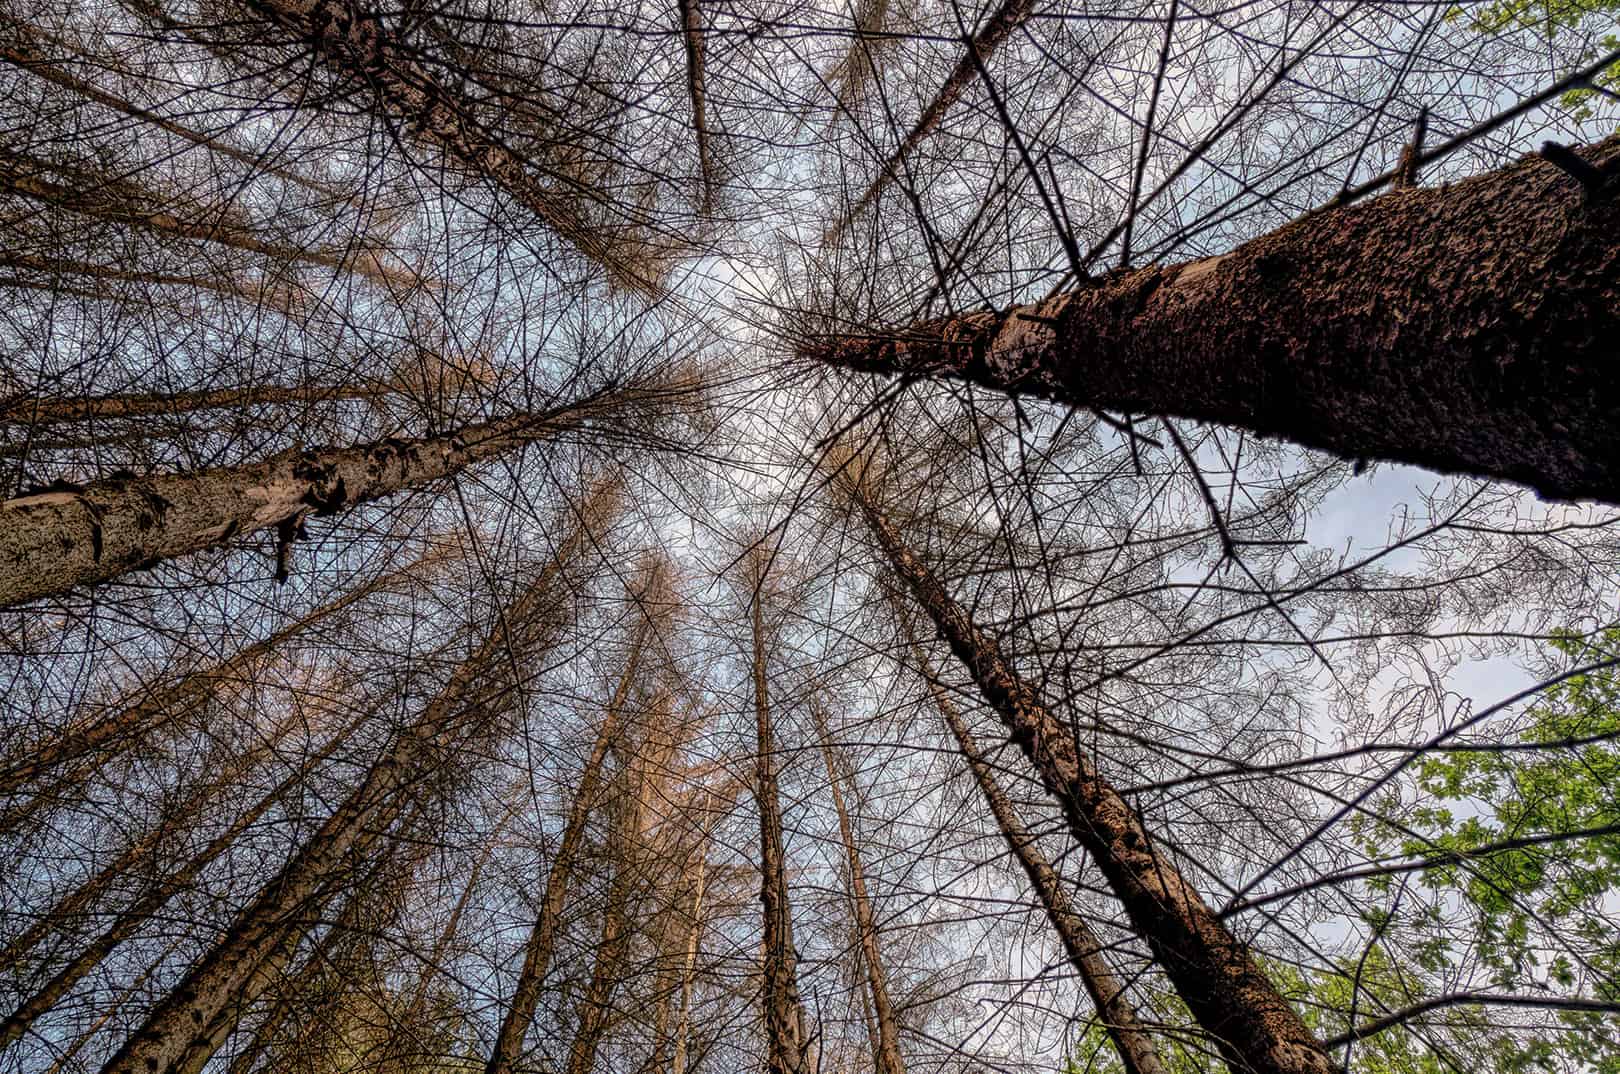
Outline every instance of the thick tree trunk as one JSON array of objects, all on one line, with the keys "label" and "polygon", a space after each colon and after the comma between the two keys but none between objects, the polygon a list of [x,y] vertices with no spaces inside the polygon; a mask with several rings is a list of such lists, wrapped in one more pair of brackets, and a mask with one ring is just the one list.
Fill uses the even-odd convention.
[{"label": "thick tree trunk", "polygon": [[391,389],[385,384],[363,384],[344,385],[263,386],[189,391],[172,393],[131,393],[101,396],[68,396],[34,397],[0,410],[0,422],[33,425],[44,425],[104,419],[109,420],[189,413],[201,410],[276,405],[283,406],[378,397]]},{"label": "thick tree trunk", "polygon": [[279,527],[283,540],[290,540],[305,516],[324,516],[452,475],[469,465],[535,441],[552,438],[594,418],[607,418],[625,395],[617,394],[544,414],[523,414],[465,427],[458,434],[413,440],[389,439],[350,448],[288,452],[261,463],[152,477],[118,476],[82,486],[60,485],[0,502],[0,607],[7,607],[83,585],[101,583],[162,560],[220,545],[258,531]]},{"label": "thick tree trunk", "polygon": [[[0,1050],[8,1047],[26,1033],[34,1021],[67,995],[83,977],[94,969],[117,947],[153,918],[169,900],[195,882],[207,866],[237,843],[238,838],[257,823],[274,806],[304,782],[313,770],[331,756],[366,721],[364,716],[331,738],[325,748],[299,765],[298,769],[258,800],[178,870],[156,882],[117,916],[112,924],[0,1024]],[[227,780],[211,783],[210,792],[231,782]]]},{"label": "thick tree trunk", "polygon": [[905,1074],[905,1067],[899,1045],[897,1020],[890,999],[878,942],[876,922],[853,829],[840,785],[842,777],[835,763],[832,741],[826,722],[819,710],[814,710],[820,736],[822,752],[845,851],[861,957],[871,996],[872,1014],[876,1029],[873,1062],[877,1074]]},{"label": "thick tree trunk", "polygon": [[1387,460],[1527,484],[1546,498],[1620,501],[1620,376],[1615,375],[1620,310],[1620,135],[1580,151],[1590,164],[1607,173],[1608,194],[1587,196],[1578,181],[1539,156],[1439,189],[1404,189],[1370,201],[1313,213],[1219,257],[1110,275],[1033,305],[964,314],[881,335],[846,335],[805,344],[802,355],[846,368],[921,378],[949,378],[1078,406],[1190,418],[1239,427],[1356,459]]},{"label": "thick tree trunk", "polygon": [[596,805],[607,753],[620,733],[624,708],[637,676],[642,653],[654,623],[645,617],[636,630],[623,672],[605,711],[592,748],[580,776],[558,846],[547,875],[540,911],[525,946],[524,959],[511,1003],[503,1019],[497,1041],[485,1068],[488,1074],[512,1074],[522,1054],[524,1037],[535,1014],[544,977],[550,964],[572,874],[591,812]]},{"label": "thick tree trunk", "polygon": [[542,184],[527,163],[503,145],[498,135],[478,122],[455,93],[443,86],[430,70],[389,37],[379,18],[350,0],[247,0],[248,6],[311,48],[336,72],[371,88],[388,112],[472,172],[495,183],[593,261],[603,266],[617,282],[654,295],[662,287],[644,259],[639,260],[604,237],[604,229],[585,220],[570,202],[583,195],[600,204],[611,204],[600,192],[582,189],[577,182],[566,194]]},{"label": "thick tree trunk", "polygon": [[[797,950],[794,942],[775,761],[775,748],[766,671],[766,639],[761,596],[756,592],[752,601],[752,672],[755,700],[757,743],[754,793],[758,808],[761,838],[761,898],[763,921],[763,1009],[768,1041],[768,1074],[810,1074],[809,1043],[804,1034],[805,1023],[797,986]],[[763,588],[763,557],[755,557],[761,567],[757,572],[757,588]]]},{"label": "thick tree trunk", "polygon": [[1059,801],[1072,834],[1094,858],[1135,929],[1147,942],[1196,1020],[1233,1068],[1254,1074],[1331,1074],[1333,1068],[1323,1047],[1253,960],[1246,945],[1234,937],[1147,830],[1138,814],[1100,773],[1091,757],[1079,751],[1075,738],[1003,656],[995,640],[983,634],[882,513],[852,458],[837,482],[861,514],[895,573],[932,621],[1039,774],[1045,788]]},{"label": "thick tree trunk", "polygon": [[[115,744],[121,749],[132,749],[165,721],[197,709],[217,687],[249,678],[255,664],[280,651],[289,641],[335,617],[366,598],[413,579],[418,579],[446,553],[444,548],[435,548],[405,568],[383,574],[257,642],[249,644],[219,665],[189,674],[166,688],[139,687],[131,692],[128,703],[61,733],[51,741],[35,744],[21,755],[13,755],[0,770],[0,794],[10,794],[59,765],[86,758],[103,747]],[[42,800],[43,796],[36,794],[30,801]]]},{"label": "thick tree trunk", "polygon": [[1106,1029],[1128,1074],[1165,1074],[1150,1033],[1141,1022],[1122,985],[1103,955],[1102,943],[1073,904],[1059,874],[1051,864],[1001,788],[956,707],[939,684],[918,645],[913,641],[913,652],[919,669],[1007,844],[1033,886],[1052,925],[1095,1006],[1099,1023]]},{"label": "thick tree trunk", "polygon": [[616,507],[618,483],[602,482],[591,492],[583,508],[584,525],[576,525],[555,556],[504,613],[476,652],[460,664],[445,687],[370,770],[362,784],[350,794],[236,920],[216,947],[201,959],[103,1068],[103,1074],[198,1074],[239,1016],[281,973],[310,924],[310,909],[346,861],[360,858],[416,800],[424,785],[437,788],[447,763],[499,732],[501,714],[512,695],[511,664],[543,652],[557,635],[560,621],[554,606],[557,575],[583,552],[591,532]]}]

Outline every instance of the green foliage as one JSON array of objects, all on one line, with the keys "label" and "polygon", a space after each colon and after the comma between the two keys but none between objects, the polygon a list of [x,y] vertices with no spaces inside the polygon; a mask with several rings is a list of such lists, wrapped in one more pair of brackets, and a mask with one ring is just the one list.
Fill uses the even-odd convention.
[{"label": "green foliage", "polygon": [[[1480,11],[1465,13],[1473,28],[1483,33],[1496,34],[1515,29],[1525,29],[1543,33],[1550,41],[1562,31],[1574,29],[1590,18],[1606,16],[1611,24],[1620,19],[1620,0],[1497,0]],[[1563,94],[1559,101],[1581,119],[1589,118],[1599,94],[1595,89],[1577,88]],[[1620,31],[1602,35],[1595,46],[1587,49],[1582,58],[1582,63],[1590,63],[1603,54],[1620,48]],[[1620,93],[1620,61],[1605,68],[1595,81],[1601,86]],[[1461,8],[1451,11],[1454,18],[1466,17]]]}]

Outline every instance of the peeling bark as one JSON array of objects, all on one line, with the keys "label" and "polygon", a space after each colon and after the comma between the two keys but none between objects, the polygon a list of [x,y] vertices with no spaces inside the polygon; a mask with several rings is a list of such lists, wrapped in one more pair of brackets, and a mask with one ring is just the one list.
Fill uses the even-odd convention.
[{"label": "peeling bark", "polygon": [[452,757],[480,749],[480,743],[501,733],[501,717],[514,692],[509,667],[514,657],[532,657],[548,649],[562,623],[553,606],[558,575],[584,552],[592,527],[617,508],[618,483],[602,482],[588,496],[582,513],[587,522],[574,528],[557,553],[505,612],[475,652],[460,664],[445,687],[397,738],[354,790],[242,912],[220,941],[150,1013],[145,1023],[102,1068],[102,1074],[198,1074],[246,1008],[281,976],[310,923],[308,910],[346,861],[364,856],[427,788],[436,789]]},{"label": "peeling bark", "polygon": [[1547,498],[1620,502],[1620,382],[1615,363],[1620,326],[1620,135],[1580,151],[1587,163],[1607,175],[1608,195],[1590,198],[1576,178],[1538,156],[1444,188],[1398,190],[1375,200],[1315,212],[1217,258],[1115,273],[1036,304],[945,318],[884,335],[847,335],[806,343],[801,356],[846,368],[920,378],[948,378],[1076,406],[1188,418],[1236,426],[1358,460],[1379,459],[1525,483]]},{"label": "peeling bark", "polygon": [[1102,943],[1072,903],[1060,875],[1047,858],[999,784],[955,706],[938,683],[919,646],[912,641],[914,658],[935,702],[989,808],[1006,843],[1030,881],[1096,1009],[1098,1022],[1105,1028],[1128,1074],[1164,1074],[1150,1030],[1142,1023],[1122,984],[1103,954]]},{"label": "peeling bark", "polygon": [[639,395],[632,390],[544,414],[523,414],[462,428],[456,435],[409,440],[392,438],[350,448],[288,452],[261,463],[144,478],[126,474],[81,486],[60,484],[0,503],[0,607],[8,607],[84,585],[106,582],[130,571],[314,516],[326,516],[452,475],[467,466],[538,440],[553,438],[591,419],[608,417],[617,405]]},{"label": "peeling bark", "polygon": [[984,634],[904,540],[877,504],[862,475],[844,469],[836,482],[861,515],[895,574],[930,619],[1038,773],[1045,789],[1059,802],[1071,833],[1095,860],[1137,933],[1144,938],[1195,1018],[1233,1069],[1254,1074],[1332,1074],[1333,1068],[1323,1046],[1254,961],[1248,949],[1228,929],[1152,837],[1139,816],[1083,752],[1063,721],[1056,717],[1002,654],[995,640]]}]

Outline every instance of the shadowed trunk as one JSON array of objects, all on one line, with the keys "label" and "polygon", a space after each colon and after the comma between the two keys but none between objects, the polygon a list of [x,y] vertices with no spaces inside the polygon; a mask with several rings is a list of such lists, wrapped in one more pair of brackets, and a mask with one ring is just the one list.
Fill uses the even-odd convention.
[{"label": "shadowed trunk", "polygon": [[1100,940],[1073,905],[1059,874],[1042,852],[1033,834],[1027,829],[995,777],[957,709],[941,687],[916,641],[911,642],[918,668],[1004,838],[1037,893],[1050,921],[1096,1008],[1098,1021],[1106,1029],[1128,1074],[1164,1074],[1152,1037],[1140,1020],[1122,985],[1104,956]]},{"label": "shadowed trunk", "polygon": [[103,1067],[103,1074],[198,1074],[241,1013],[280,976],[310,924],[310,909],[319,904],[319,894],[348,861],[361,857],[417,799],[424,787],[437,789],[450,757],[470,755],[486,740],[500,733],[500,721],[515,691],[509,676],[516,661],[536,657],[550,646],[562,627],[556,607],[558,575],[583,554],[591,535],[618,506],[617,482],[601,482],[588,494],[581,510],[583,518],[523,593],[508,606],[475,652],[458,666],[447,685],[372,767],[361,785],[347,797],[236,920],[220,942],[200,960],[151,1013],[145,1023]]},{"label": "shadowed trunk", "polygon": [[863,868],[840,784],[842,777],[835,762],[832,740],[823,715],[812,706],[821,740],[821,748],[845,851],[861,957],[871,997],[872,1019],[876,1028],[873,1059],[877,1074],[906,1074],[899,1046],[897,1021],[890,999],[878,942],[875,917],[867,890]]},{"label": "shadowed trunk", "polygon": [[642,653],[653,627],[653,620],[646,616],[636,629],[623,672],[604,713],[591,752],[584,765],[569,808],[568,816],[547,876],[540,911],[525,946],[525,954],[512,1001],[501,1024],[497,1042],[486,1065],[487,1074],[512,1074],[523,1051],[523,1040],[537,1008],[542,983],[554,952],[557,928],[561,920],[570,881],[591,811],[595,807],[607,754],[619,734],[626,701],[637,676]]},{"label": "shadowed trunk", "polygon": [[[766,636],[761,595],[756,590],[751,601],[752,665],[757,741],[754,791],[759,813],[761,846],[760,866],[763,927],[763,993],[761,998],[768,1039],[768,1074],[811,1074],[809,1043],[805,1035],[805,1021],[797,986],[797,952],[794,942],[775,761],[775,748],[767,680]],[[757,588],[764,587],[764,556],[755,551]]]},{"label": "shadowed trunk", "polygon": [[714,209],[714,197],[717,179],[712,158],[706,113],[704,41],[702,20],[697,0],[677,0],[681,17],[689,99],[692,112],[692,124],[699,163],[699,175],[702,189],[700,212],[704,218],[712,216]]},{"label": "shadowed trunk", "polygon": [[[406,567],[382,575],[315,610],[264,639],[248,645],[217,666],[191,673],[166,688],[140,687],[130,692],[131,702],[78,726],[64,730],[55,740],[34,744],[23,756],[14,755],[0,771],[0,794],[12,793],[58,765],[83,758],[107,745],[130,749],[167,720],[196,710],[217,687],[248,678],[254,664],[279,651],[291,640],[342,613],[360,601],[412,579],[418,579],[446,553],[443,547],[434,549]],[[25,805],[46,800],[42,794],[35,794]],[[14,820],[10,813],[6,814],[8,826]]]},{"label": "shadowed trunk", "polygon": [[374,398],[390,390],[387,385],[362,383],[349,385],[262,386],[163,393],[132,393],[101,396],[78,396],[34,397],[0,410],[0,422],[36,425],[79,422],[97,419],[118,419],[187,413],[200,410],[275,405],[296,405],[343,400]]},{"label": "shadowed trunk", "polygon": [[590,420],[610,418],[623,404],[644,396],[633,388],[542,414],[523,414],[465,427],[456,434],[412,440],[392,438],[350,448],[288,452],[259,463],[150,477],[118,476],[80,486],[62,483],[0,503],[0,607],[7,607],[83,585],[105,582],[159,561],[220,545],[259,531],[276,528],[284,546],[294,538],[304,518],[325,516],[454,474],[469,465],[575,429]]},{"label": "shadowed trunk", "polygon": [[[1315,212],[1217,258],[1111,274],[1032,305],[945,318],[880,335],[846,335],[807,343],[802,356],[851,369],[922,378],[948,378],[1076,406],[1190,418],[1243,428],[1355,459],[1387,460],[1527,484],[1546,498],[1620,500],[1620,378],[1615,375],[1615,340],[1620,337],[1620,197],[1583,194],[1581,182],[1534,155],[1506,168],[1438,189],[1406,189],[1366,202]],[[1619,134],[1580,152],[1613,190],[1620,181]]]},{"label": "shadowed trunk", "polygon": [[880,510],[857,457],[850,457],[834,480],[860,513],[895,574],[929,617],[1038,773],[1045,789],[1059,801],[1071,833],[1095,860],[1122,905],[1132,926],[1147,942],[1194,1017],[1232,1067],[1255,1074],[1331,1074],[1333,1069],[1325,1049],[1254,961],[1246,945],[1234,937],[1147,830],[1139,816],[1097,769],[1093,758],[1079,750],[1076,739],[1004,657],[994,639],[982,633]]},{"label": "shadowed trunk", "polygon": [[[34,1021],[67,995],[82,978],[98,966],[113,950],[146,924],[175,896],[195,882],[207,866],[227,851],[274,806],[296,789],[366,721],[365,715],[334,735],[320,752],[301,763],[298,769],[258,800],[179,869],[155,882],[145,893],[117,915],[116,920],[0,1025],[0,1049],[5,1049],[27,1032]],[[230,781],[215,781],[207,788],[210,793]]]}]

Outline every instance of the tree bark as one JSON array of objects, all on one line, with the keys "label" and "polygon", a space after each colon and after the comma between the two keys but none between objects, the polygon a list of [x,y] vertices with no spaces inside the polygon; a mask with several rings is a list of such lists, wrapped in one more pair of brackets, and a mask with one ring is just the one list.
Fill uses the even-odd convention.
[{"label": "tree bark", "polygon": [[617,506],[617,482],[601,482],[589,493],[582,512],[585,522],[575,526],[554,557],[500,617],[477,651],[460,664],[447,684],[411,726],[402,732],[365,778],[242,913],[220,941],[154,1009],[143,1025],[103,1067],[103,1074],[199,1074],[238,1016],[280,975],[309,926],[312,904],[344,862],[362,856],[412,803],[421,783],[434,787],[449,758],[498,733],[498,723],[512,692],[508,665],[547,650],[561,626],[554,605],[557,576],[584,551],[590,532]]},{"label": "tree bark", "polygon": [[751,604],[752,642],[752,673],[755,701],[757,743],[754,791],[759,813],[761,840],[761,898],[763,922],[763,1008],[768,1040],[768,1074],[811,1074],[809,1043],[804,1034],[805,1021],[797,987],[797,954],[793,933],[774,753],[775,749],[766,671],[766,636],[761,593],[764,583],[764,558],[755,551],[755,590]]},{"label": "tree bark", "polygon": [[619,283],[656,296],[662,289],[656,273],[603,237],[603,229],[584,220],[569,202],[572,196],[583,194],[599,204],[612,204],[599,192],[576,187],[564,194],[541,183],[523,160],[503,145],[498,135],[478,122],[453,92],[442,86],[429,69],[388,36],[379,18],[349,0],[246,0],[249,7],[311,48],[336,72],[371,88],[388,112],[466,168],[502,188],[577,249],[604,268]]},{"label": "tree bark", "polygon": [[589,817],[596,803],[607,754],[618,735],[625,704],[636,679],[643,650],[654,623],[645,617],[635,631],[622,675],[609,702],[573,796],[565,826],[547,876],[539,914],[526,942],[524,957],[512,1001],[504,1017],[495,1046],[485,1067],[487,1074],[513,1074],[523,1050],[523,1040],[537,1008],[542,983],[551,960],[572,873]]},{"label": "tree bark", "polygon": [[75,728],[67,729],[54,740],[33,745],[21,758],[14,754],[8,766],[0,769],[0,794],[11,794],[51,769],[66,762],[87,758],[91,753],[116,742],[122,748],[133,748],[144,736],[181,711],[193,711],[219,686],[248,677],[253,666],[270,655],[279,652],[289,641],[332,619],[362,600],[411,579],[418,578],[446,553],[438,547],[404,568],[384,574],[332,601],[258,642],[251,643],[217,666],[188,674],[170,686],[156,689],[145,685],[130,692],[126,703]]},{"label": "tree bark", "polygon": [[702,190],[700,210],[702,216],[707,219],[713,215],[715,189],[718,183],[712,158],[706,113],[705,70],[705,54],[702,19],[697,0],[676,0],[681,17],[689,99],[692,112],[692,124],[699,164],[699,177]]},{"label": "tree bark", "polygon": [[316,766],[325,761],[364,721],[364,716],[331,738],[326,747],[259,799],[176,872],[161,879],[121,913],[108,928],[0,1024],[0,1050],[10,1046],[24,1034],[38,1017],[48,1011],[117,947],[153,918],[171,898],[195,882],[207,866],[233,846],[238,838],[256,823],[274,806],[305,781]]},{"label": "tree bark", "polygon": [[1073,836],[1094,857],[1134,928],[1147,942],[1199,1025],[1209,1034],[1225,1060],[1237,1070],[1257,1074],[1333,1074],[1325,1049],[1254,961],[1247,948],[1226,927],[1151,836],[1137,813],[1099,772],[1092,758],[1079,750],[1075,738],[1003,656],[995,640],[983,634],[883,514],[853,457],[836,482],[863,518],[894,572],[931,620],[1038,773],[1046,790],[1058,800]]},{"label": "tree bark", "polygon": [[60,484],[0,503],[0,607],[8,607],[84,585],[101,583],[157,562],[226,543],[258,531],[279,527],[283,541],[291,541],[302,518],[328,515],[457,473],[467,466],[537,440],[553,438],[592,419],[606,417],[638,392],[621,392],[551,412],[523,414],[465,427],[456,434],[411,440],[393,438],[349,448],[287,452],[260,463],[151,477],[117,476],[82,486]]},{"label": "tree bark", "polygon": [[890,998],[879,947],[875,917],[865,883],[864,872],[840,784],[842,778],[835,763],[831,737],[823,714],[813,708],[821,741],[821,748],[845,850],[858,939],[872,1004],[872,1014],[877,1028],[873,1058],[876,1074],[905,1074],[905,1067],[899,1045],[897,1021]]},{"label": "tree bark", "polygon": [[0,422],[38,426],[101,419],[111,420],[186,413],[202,410],[274,405],[286,406],[342,400],[374,398],[389,391],[385,384],[313,384],[296,386],[267,385],[243,388],[210,389],[169,393],[130,393],[100,396],[71,396],[33,397],[0,410]]},{"label": "tree bark", "polygon": [[1312,213],[1219,257],[1112,274],[1035,304],[944,318],[892,333],[836,336],[805,344],[802,356],[852,369],[923,378],[947,378],[1076,406],[1173,416],[1231,425],[1355,459],[1387,460],[1524,483],[1548,499],[1620,500],[1620,383],[1614,361],[1620,318],[1620,135],[1579,151],[1608,178],[1606,191],[1585,196],[1580,182],[1538,156],[1444,188],[1398,190],[1377,199]]},{"label": "tree bark", "polygon": [[1097,1019],[1110,1036],[1127,1074],[1165,1074],[1153,1040],[1103,954],[1102,943],[1073,904],[1060,877],[998,783],[956,707],[939,684],[916,641],[911,642],[917,666],[1007,844],[1030,881],[1097,1011]]}]

